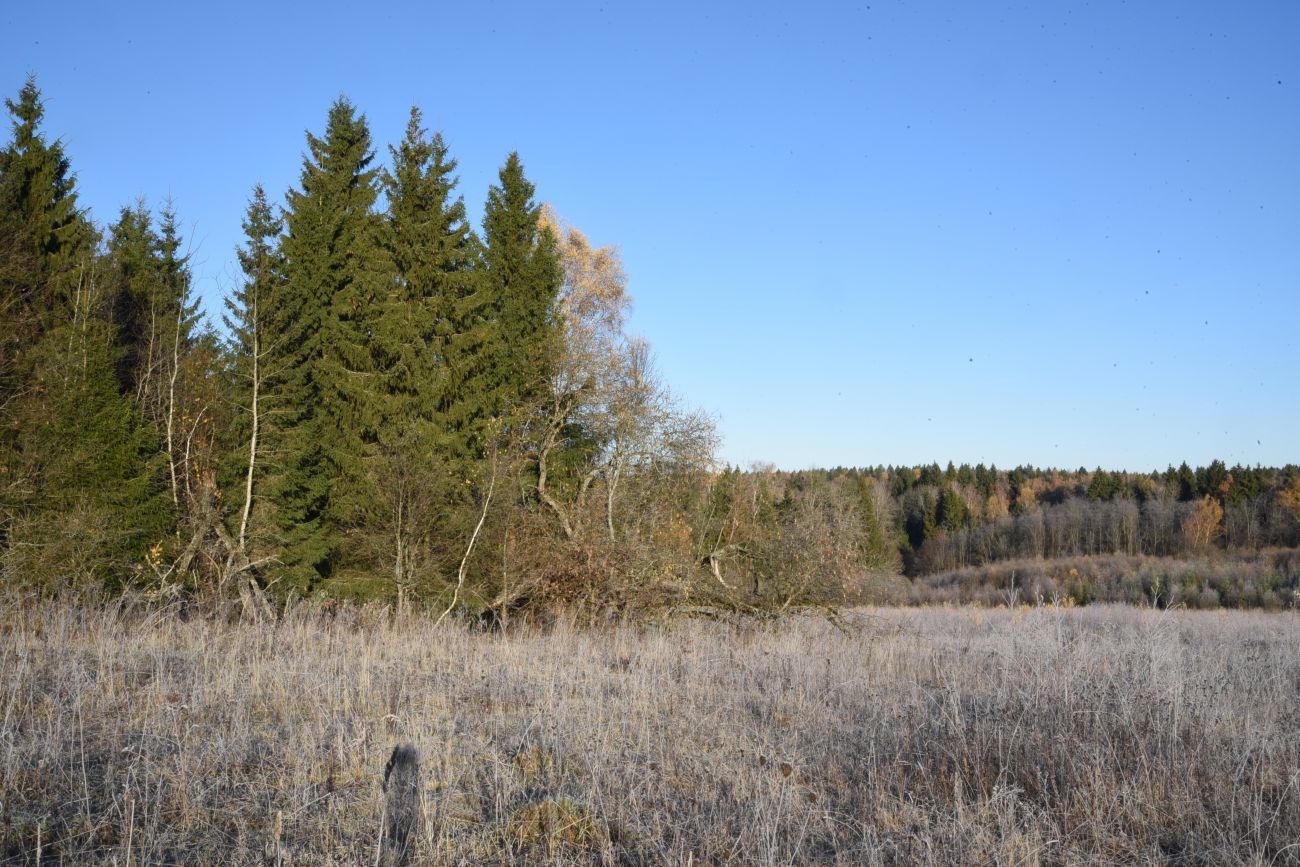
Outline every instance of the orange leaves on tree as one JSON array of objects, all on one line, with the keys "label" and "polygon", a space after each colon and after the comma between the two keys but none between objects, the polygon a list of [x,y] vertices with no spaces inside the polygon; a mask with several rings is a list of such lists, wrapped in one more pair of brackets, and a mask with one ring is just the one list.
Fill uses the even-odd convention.
[{"label": "orange leaves on tree", "polygon": [[1217,500],[1207,495],[1193,505],[1192,511],[1184,521],[1182,529],[1185,539],[1193,548],[1206,548],[1223,533],[1222,523],[1225,511]]}]

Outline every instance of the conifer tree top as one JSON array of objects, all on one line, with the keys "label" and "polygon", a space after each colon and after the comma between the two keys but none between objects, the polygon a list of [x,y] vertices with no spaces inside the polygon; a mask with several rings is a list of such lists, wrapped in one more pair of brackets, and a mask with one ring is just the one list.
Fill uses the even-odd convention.
[{"label": "conifer tree top", "polygon": [[15,147],[22,148],[34,140],[40,139],[39,128],[44,116],[44,105],[34,76],[28,76],[16,102],[7,98],[4,103],[14,118],[11,122]]},{"label": "conifer tree top", "polygon": [[4,175],[9,194],[29,214],[47,213],[50,223],[45,229],[52,234],[68,224],[79,222],[82,215],[76,205],[75,178],[60,140],[48,144],[41,130],[44,113],[44,104],[34,76],[29,75],[16,101],[6,98],[5,104],[11,115],[12,138],[9,144],[0,154],[0,175]]}]

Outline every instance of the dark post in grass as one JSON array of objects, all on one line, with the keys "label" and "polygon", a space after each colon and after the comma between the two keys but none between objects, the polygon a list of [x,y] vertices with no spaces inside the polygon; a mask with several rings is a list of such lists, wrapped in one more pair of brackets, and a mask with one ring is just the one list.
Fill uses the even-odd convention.
[{"label": "dark post in grass", "polygon": [[418,835],[421,815],[419,753],[412,744],[405,744],[394,749],[385,767],[383,785],[385,796],[381,820],[382,828],[375,864],[396,867],[407,864],[415,839]]}]

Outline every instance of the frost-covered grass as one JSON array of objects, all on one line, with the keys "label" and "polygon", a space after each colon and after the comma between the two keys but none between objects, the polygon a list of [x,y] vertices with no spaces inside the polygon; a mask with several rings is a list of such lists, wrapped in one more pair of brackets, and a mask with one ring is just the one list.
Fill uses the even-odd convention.
[{"label": "frost-covered grass", "polygon": [[53,864],[373,863],[382,801],[379,779],[393,745],[412,741],[423,753],[423,822],[412,863],[825,864],[1300,864],[1300,617],[1293,613],[1184,612],[1115,607],[1007,609],[874,609],[851,612],[846,629],[811,615],[762,624],[693,621],[589,631],[563,626],[486,635],[371,608],[328,614],[304,607],[277,624],[256,625],[142,610],[9,601],[0,612],[0,864]]}]

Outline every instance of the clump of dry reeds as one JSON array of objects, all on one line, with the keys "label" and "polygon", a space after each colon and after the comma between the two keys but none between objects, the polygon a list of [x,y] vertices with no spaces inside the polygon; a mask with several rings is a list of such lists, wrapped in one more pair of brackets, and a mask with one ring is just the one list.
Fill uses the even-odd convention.
[{"label": "clump of dry reeds", "polygon": [[863,610],[836,625],[811,616],[765,624],[701,621],[584,631],[565,626],[482,635],[377,609],[344,609],[328,617],[304,607],[273,626],[46,602],[8,603],[0,617],[0,864],[374,863],[384,810],[383,768],[395,745],[411,742],[420,748],[420,820],[411,822],[414,864],[696,864],[1131,863],[1300,864],[1300,623],[1294,613],[1185,612],[1101,606],[1082,608]]}]

